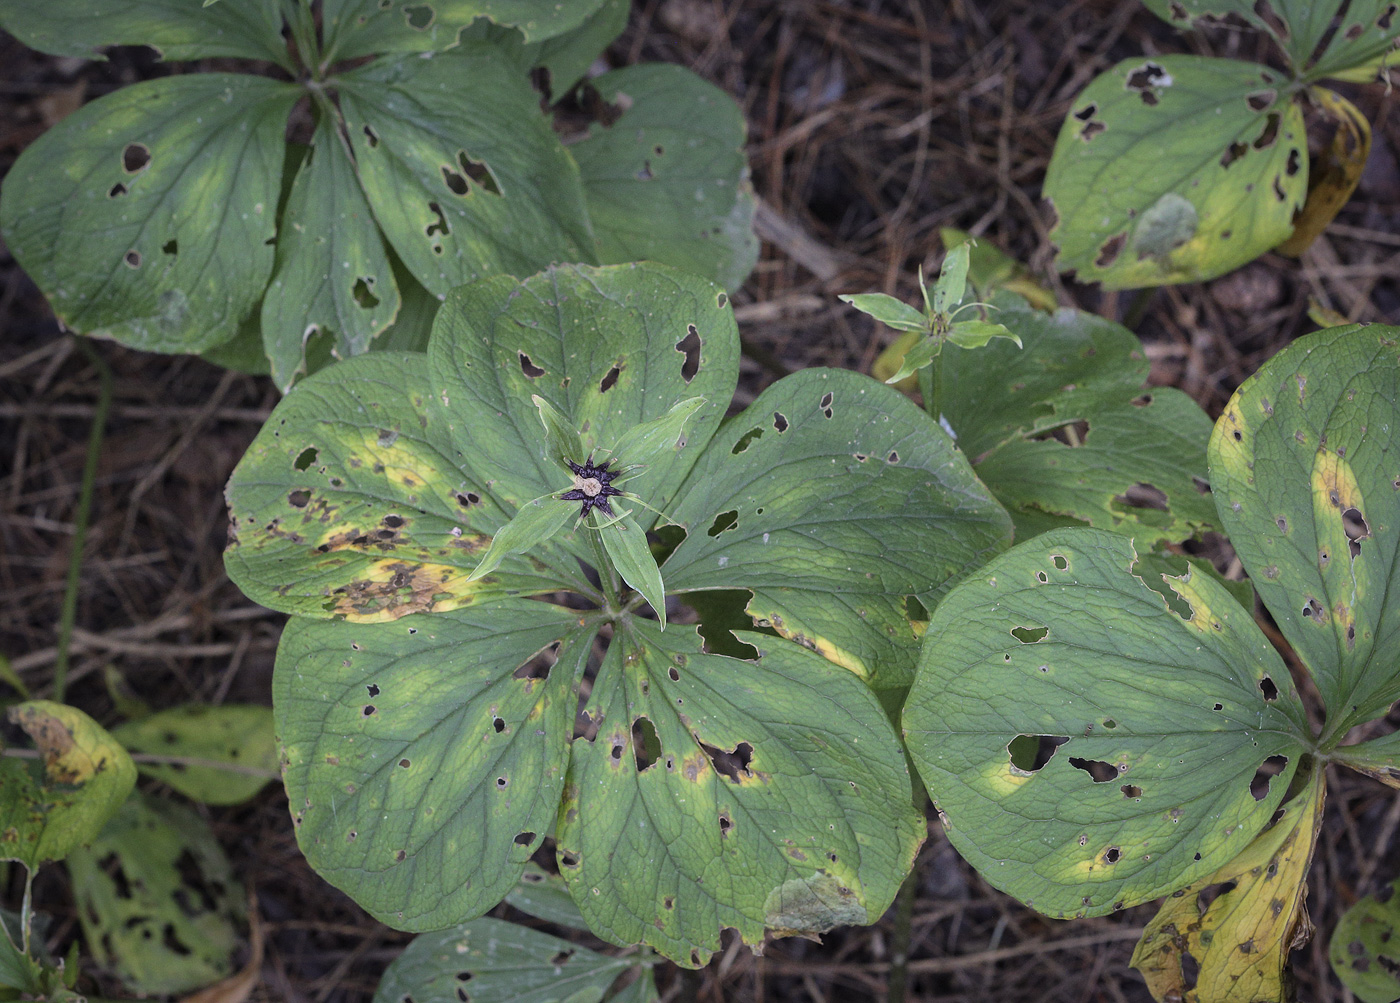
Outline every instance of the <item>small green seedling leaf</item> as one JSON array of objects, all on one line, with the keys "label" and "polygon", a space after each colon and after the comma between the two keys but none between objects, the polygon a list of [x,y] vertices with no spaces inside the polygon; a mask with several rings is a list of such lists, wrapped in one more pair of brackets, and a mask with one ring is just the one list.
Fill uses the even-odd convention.
[{"label": "small green seedling leaf", "polygon": [[561,876],[547,872],[534,862],[527,864],[516,889],[505,897],[505,901],[513,907],[550,923],[583,931],[588,931],[587,923],[570,895],[567,887]]},{"label": "small green seedling leaf", "polygon": [[905,351],[897,370],[885,380],[885,384],[898,384],[930,364],[942,352],[943,340],[936,337],[926,337],[918,341]]},{"label": "small green seedling leaf", "polygon": [[945,256],[938,279],[935,284],[931,310],[936,315],[949,315],[962,301],[965,295],[970,261],[971,242],[950,249]]},{"label": "small green seedling leaf", "polygon": [[663,416],[637,425],[625,432],[618,440],[612,452],[617,462],[629,466],[651,464],[655,458],[677,448],[680,443],[685,424],[706,402],[703,397],[693,397],[678,402]]},{"label": "small green seedling leaf", "polygon": [[602,122],[591,127],[587,137],[568,147],[580,170],[599,261],[612,264],[651,259],[699,274],[733,291],[743,283],[757,261],[758,241],[751,228],[756,205],[743,152],[746,131],[744,115],[729,95],[680,66],[658,64],[623,67],[588,80],[585,90],[605,112]]},{"label": "small green seedling leaf", "polygon": [[1400,607],[1393,599],[1400,591],[1400,472],[1394,461],[1400,450],[1400,328],[1373,325],[1336,328],[1300,338],[1275,356],[1237,390],[1218,422],[1209,445],[1210,479],[1222,523],[1262,599],[1314,679],[1329,714],[1323,741],[1338,742],[1350,727],[1383,713],[1400,697]]},{"label": "small green seedling leaf", "polygon": [[1144,932],[1132,958],[1156,1000],[1176,999],[1186,1003],[1249,1003],[1290,998],[1287,964],[1290,952],[1307,940],[1312,927],[1306,916],[1307,875],[1321,824],[1325,789],[1322,771],[1316,771],[1307,787],[1281,808],[1278,817],[1242,853],[1214,873],[1169,896]]},{"label": "small green seedling leaf", "polygon": [[525,503],[508,523],[495,533],[481,561],[468,577],[468,582],[475,581],[496,570],[507,556],[524,552],[548,541],[566,526],[576,513],[571,505],[560,501],[557,495],[546,495]]},{"label": "small green seedling leaf", "polygon": [[92,840],[131,792],[137,772],[127,752],[91,718],[73,707],[36,699],[10,707],[6,716],[33,740],[40,757],[36,760],[0,756],[0,859],[21,861],[31,872],[43,862],[62,859],[79,846]]},{"label": "small green seedling leaf", "polygon": [[278,775],[279,763],[271,708],[249,705],[200,706],[191,704],[161,711],[114,728],[111,735],[129,751],[172,757],[180,761],[169,763],[140,763],[137,769],[191,798],[212,805],[231,805],[247,801]]},{"label": "small green seedling leaf", "polygon": [[1400,998],[1400,894],[1400,881],[1386,885],[1362,899],[1343,914],[1332,935],[1329,953],[1333,970],[1344,985],[1363,1003],[1391,1003]]},{"label": "small green seedling leaf", "polygon": [[926,334],[932,330],[932,321],[929,316],[894,297],[879,293],[842,295],[837,298],[895,330]]},{"label": "small green seedling leaf", "polygon": [[540,420],[544,428],[545,456],[560,468],[567,470],[569,461],[582,463],[586,455],[578,432],[570,421],[549,401],[538,395],[532,395],[531,399],[538,411]]},{"label": "small green seedling leaf", "polygon": [[666,621],[664,585],[656,561],[647,544],[646,535],[637,522],[628,515],[623,515],[597,530],[608,555],[621,577],[649,603],[656,614],[664,631]]},{"label": "small green seedling leaf", "polygon": [[1059,134],[1043,190],[1059,216],[1051,235],[1060,248],[1057,266],[1112,289],[1206,280],[1237,267],[1285,240],[1292,233],[1294,213],[1303,207],[1308,179],[1308,156],[1302,111],[1278,73],[1252,63],[1188,55],[1128,59],[1094,80],[1076,101]]},{"label": "small green seedling leaf", "polygon": [[482,918],[462,926],[418,936],[387,969],[375,995],[373,1003],[400,1003],[407,998],[423,1003],[455,1003],[465,995],[474,1003],[599,1003],[618,975],[633,965],[632,959],[609,957],[566,940],[501,920]]},{"label": "small green seedling leaf", "polygon": [[1400,788],[1400,731],[1355,745],[1337,748],[1332,760],[1369,775],[1394,788]]},{"label": "small green seedling leaf", "polygon": [[983,347],[994,338],[1006,339],[1015,343],[1018,349],[1023,347],[1020,337],[999,323],[977,320],[955,322],[949,329],[947,336],[948,341],[962,349],[974,349]]},{"label": "small green seedling leaf", "polygon": [[98,965],[111,966],[126,985],[142,994],[182,993],[215,982],[231,973],[245,911],[243,892],[225,855],[208,826],[193,810],[165,800],[137,795],[126,802],[88,848],[75,850],[66,860],[87,943]]},{"label": "small green seedling leaf", "polygon": [[946,250],[965,244],[970,246],[968,279],[978,299],[989,300],[996,290],[1006,290],[1021,295],[1039,309],[1053,311],[1057,304],[1054,294],[1034,279],[1023,265],[1002,251],[988,239],[975,240],[965,231],[946,227],[939,230],[940,240]]},{"label": "small green seedling leaf", "polygon": [[[1213,873],[1240,853],[1267,824],[1311,742],[1311,731],[1285,664],[1246,611],[1207,575],[1165,582],[1185,606],[1183,615],[1136,575],[1133,544],[1121,536],[1087,528],[1049,531],[995,559],[951,592],[933,613],[903,720],[907,745],[955,847],[993,884],[1052,917],[1101,915],[1163,895]],[[1278,774],[1255,780],[1262,765]],[[1027,824],[1035,826],[1036,839],[1025,839]]]}]

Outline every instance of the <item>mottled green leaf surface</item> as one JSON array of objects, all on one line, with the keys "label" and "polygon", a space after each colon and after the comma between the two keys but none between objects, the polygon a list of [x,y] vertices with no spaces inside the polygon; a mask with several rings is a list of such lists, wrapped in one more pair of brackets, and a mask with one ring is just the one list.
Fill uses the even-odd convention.
[{"label": "mottled green leaf surface", "polygon": [[932,419],[897,391],[852,372],[811,368],[779,381],[720,429],[691,474],[670,519],[688,532],[661,570],[669,591],[744,588],[754,593],[749,609],[760,621],[847,668],[880,690],[902,689],[910,683],[917,642],[906,615],[906,597],[913,596],[930,609],[954,581],[1009,543],[1008,517],[972,473],[966,460]]},{"label": "mottled green leaf surface", "polygon": [[517,28],[526,42],[532,42],[552,38],[580,27],[602,4],[603,0],[431,0],[326,0],[323,11],[327,39],[325,45],[329,58],[344,60],[377,53],[439,51],[457,46],[464,30],[480,17],[499,26]]},{"label": "mottled green leaf surface", "polygon": [[285,392],[296,376],[307,371],[306,344],[316,333],[331,337],[336,357],[345,358],[365,352],[374,338],[395,319],[401,303],[384,243],[361,188],[350,153],[334,119],[323,114],[312,144],[298,170],[283,212],[277,251],[277,265],[262,305],[261,326],[265,354],[271,362],[274,381]]},{"label": "mottled green leaf surface", "polygon": [[517,888],[506,896],[505,901],[515,908],[551,923],[581,930],[587,930],[587,924],[570,894],[562,876],[547,872],[537,864],[527,863]]},{"label": "mottled green leaf surface", "polygon": [[631,965],[630,959],[609,957],[556,937],[503,921],[485,918],[454,928],[420,936],[388,967],[374,998],[374,1003],[399,1003],[410,998],[416,1003],[460,1003],[464,995],[474,1003],[598,1003],[614,980]]},{"label": "mottled green leaf surface", "polygon": [[8,720],[28,734],[38,751],[39,759],[0,757],[0,859],[21,861],[31,872],[44,862],[62,859],[77,847],[92,840],[131,792],[137,773],[128,753],[98,724],[78,709],[39,699],[14,705],[8,709]]},{"label": "mottled green leaf surface", "polygon": [[[591,638],[578,613],[537,602],[507,600],[454,612],[381,624],[329,623],[293,618],[280,644],[274,681],[274,698],[288,791],[299,844],[314,868],[380,919],[404,930],[434,930],[482,913],[507,895],[553,824],[563,783],[576,700],[573,689]],[[555,665],[551,645],[567,641]],[[535,670],[527,668],[539,653],[547,652]]]},{"label": "mottled green leaf surface", "polygon": [[1332,935],[1329,953],[1332,966],[1338,978],[1363,1003],[1391,1003],[1400,998],[1400,894],[1400,882],[1394,882],[1365,897],[1344,913]]},{"label": "mottled green leaf surface", "polygon": [[282,5],[276,0],[241,0],[208,5],[201,0],[61,0],[47,4],[7,3],[0,10],[0,25],[28,46],[53,55],[102,59],[100,48],[115,45],[152,46],[165,60],[186,60],[216,57],[241,57],[266,60],[291,67],[282,38]]},{"label": "mottled green leaf surface", "polygon": [[1224,527],[1280,629],[1312,673],[1329,714],[1325,736],[1339,739],[1350,726],[1378,715],[1400,697],[1400,516],[1400,328],[1373,325],[1330,329],[1292,343],[1239,388],[1218,423],[1210,444],[1211,477]]},{"label": "mottled green leaf surface", "polygon": [[576,738],[558,831],[561,870],[593,932],[620,944],[644,941],[680,963],[699,968],[720,945],[720,928],[733,927],[747,944],[760,944],[765,931],[819,933],[838,925],[872,923],[890,902],[924,835],[924,822],[913,806],[903,753],[875,696],[851,674],[796,646],[751,632],[740,636],[763,653],[756,663],[707,654],[678,627],[663,634],[646,621],[633,620],[613,642],[595,685],[591,711],[595,735]]},{"label": "mottled green leaf surface", "polygon": [[[190,704],[155,713],[112,729],[111,734],[126,750],[207,762],[210,766],[188,761],[177,764],[143,763],[138,768],[188,797],[212,805],[235,805],[251,798],[277,774],[279,764],[271,709],[263,706],[230,704],[215,707]],[[222,770],[216,763],[230,767]]]},{"label": "mottled green leaf surface", "polygon": [[[428,58],[413,56],[377,60],[340,78],[341,108],[368,200],[390,244],[419,281],[439,297],[455,286],[491,274],[529,275],[553,260],[591,261],[593,242],[577,166],[557,140],[535,94],[520,84],[529,67],[523,60],[513,60],[497,46],[478,41]],[[470,94],[463,94],[463,81],[471,81]]]},{"label": "mottled green leaf surface", "polygon": [[[903,716],[906,742],[955,846],[991,883],[1053,917],[1100,915],[1154,898],[1214,872],[1242,850],[1268,821],[1311,739],[1307,721],[1284,663],[1245,610],[1206,575],[1166,582],[1191,611],[1186,620],[1132,572],[1134,553],[1130,540],[1097,530],[1075,529],[1047,532],[989,563],[944,599],[928,625],[917,677]],[[1256,784],[1256,771],[1274,755],[1288,760],[1276,777]]]},{"label": "mottled green leaf surface", "polygon": [[1280,74],[1250,62],[1186,55],[1128,59],[1094,80],[1077,98],[1061,129],[1043,189],[1059,217],[1051,236],[1059,247],[1058,266],[1111,289],[1205,280],[1237,267],[1286,239],[1292,231],[1294,213],[1305,201],[1308,173],[1308,154],[1302,112]]},{"label": "mottled green leaf surface", "polygon": [[611,263],[650,259],[696,272],[732,290],[741,285],[756,263],[759,243],[751,228],[755,204],[744,155],[745,125],[743,115],[727,94],[680,66],[661,64],[625,67],[590,80],[588,84],[617,117],[592,126],[587,138],[569,147],[580,168],[600,260]]},{"label": "mottled green leaf surface", "polygon": [[127,801],[87,849],[78,849],[66,860],[87,945],[99,965],[112,967],[125,984],[143,994],[180,993],[209,984],[230,974],[245,912],[243,892],[225,855],[207,824],[192,810],[163,799],[138,796]]},{"label": "mottled green leaf surface", "polygon": [[59,319],[78,332],[114,339],[144,350],[197,352],[231,339],[259,303],[273,267],[273,247],[286,118],[300,91],[286,83],[239,74],[201,74],[165,77],[124,88],[84,106],[29,146],[6,175],[0,227],[14,256],[48,296]]}]

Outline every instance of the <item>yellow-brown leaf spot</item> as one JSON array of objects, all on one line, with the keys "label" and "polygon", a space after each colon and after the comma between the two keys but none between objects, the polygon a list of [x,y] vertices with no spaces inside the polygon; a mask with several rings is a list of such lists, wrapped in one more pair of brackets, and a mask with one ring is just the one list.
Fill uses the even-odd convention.
[{"label": "yellow-brown leaf spot", "polygon": [[391,621],[413,613],[459,609],[474,603],[480,590],[489,586],[492,581],[489,577],[470,582],[468,569],[432,564],[412,564],[392,558],[372,562],[360,571],[360,577],[329,593],[328,610],[351,621],[365,623]]}]

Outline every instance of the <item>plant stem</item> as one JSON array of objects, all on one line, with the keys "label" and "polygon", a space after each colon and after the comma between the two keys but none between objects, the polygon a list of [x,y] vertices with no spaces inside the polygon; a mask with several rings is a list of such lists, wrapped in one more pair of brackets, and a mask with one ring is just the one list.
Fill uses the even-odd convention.
[{"label": "plant stem", "polygon": [[86,532],[89,520],[98,462],[113,391],[113,378],[111,369],[85,337],[78,336],[77,343],[94,367],[99,377],[99,398],[93,415],[74,525],[71,553],[59,623],[54,670],[52,699],[60,704],[64,701],[69,663],[69,653],[76,614]]},{"label": "plant stem", "polygon": [[[580,528],[588,539],[595,559],[595,567],[607,604],[615,611],[621,608],[620,594],[621,590],[619,577],[604,547],[598,531],[586,523]],[[596,518],[596,514],[589,517]]]},{"label": "plant stem", "polygon": [[894,904],[894,921],[890,944],[890,966],[887,987],[887,1003],[905,1003],[908,983],[908,957],[912,932],[912,920],[918,885],[918,870],[916,865],[901,885]]}]

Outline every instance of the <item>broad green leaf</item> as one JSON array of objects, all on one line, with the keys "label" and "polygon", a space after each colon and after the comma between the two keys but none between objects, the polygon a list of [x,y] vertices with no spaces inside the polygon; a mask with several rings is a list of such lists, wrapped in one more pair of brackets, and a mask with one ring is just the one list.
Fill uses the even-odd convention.
[{"label": "broad green leaf", "polygon": [[491,274],[528,275],[552,261],[592,259],[592,239],[577,169],[540,110],[537,95],[521,84],[527,65],[514,65],[496,45],[475,43],[427,58],[412,56],[377,60],[339,77],[340,105],[365,194],[384,235],[415,278],[439,297],[455,286]]},{"label": "broad green leaf", "polygon": [[905,608],[910,595],[930,609],[954,581],[1008,544],[1009,518],[972,473],[964,457],[932,419],[897,391],[853,372],[809,368],[777,382],[722,427],[692,471],[669,520],[688,531],[661,571],[671,592],[742,588],[754,592],[748,609],[764,624],[835,661],[880,690],[898,690],[910,684],[917,647]]},{"label": "broad green leaf", "polygon": [[98,965],[111,966],[126,985],[143,994],[181,993],[216,981],[231,973],[245,911],[243,892],[225,855],[205,821],[194,811],[166,800],[137,795],[126,802],[87,849],[77,849],[66,860],[87,945]]},{"label": "broad green leaf", "polygon": [[0,757],[0,859],[20,861],[31,871],[44,862],[63,859],[74,849],[92,840],[131,792],[137,773],[128,753],[90,717],[73,707],[36,699],[9,707],[7,720],[24,731],[36,745],[39,759]]},{"label": "broad green leaf", "polygon": [[966,290],[967,278],[970,262],[970,242],[957,246],[947,251],[935,286],[932,307],[933,312],[941,315],[948,314],[963,301]]},{"label": "broad green leaf", "polygon": [[1155,541],[1178,542],[1218,523],[1206,488],[1204,448],[1210,435],[1210,420],[1190,398],[1173,388],[1145,388],[1149,365],[1135,336],[1125,328],[1094,315],[1066,309],[1050,314],[1030,308],[1022,298],[1002,292],[994,298],[995,318],[1023,339],[1024,349],[998,340],[974,352],[949,347],[943,354],[943,382],[938,404],[979,476],[1018,521],[1018,540],[1034,534],[1040,516],[1061,517],[1136,536],[1144,552]]},{"label": "broad green leaf", "polygon": [[287,115],[301,90],[293,85],[250,75],[209,73],[165,77],[129,86],[82,107],[31,144],[9,170],[0,207],[0,229],[11,251],[49,299],[60,320],[75,331],[153,351],[198,352],[234,338],[243,320],[257,309],[273,266],[274,214],[277,206]]},{"label": "broad green leaf", "polygon": [[0,26],[28,46],[53,55],[105,60],[99,49],[114,45],[139,45],[152,47],[165,60],[179,61],[217,57],[240,57],[271,61],[287,69],[292,69],[283,35],[282,5],[276,0],[239,0],[210,8],[195,0],[126,0],[118,5],[102,0],[57,0],[45,4],[9,3],[0,8]]},{"label": "broad green leaf", "polygon": [[1186,28],[1202,17],[1220,18],[1230,13],[1273,35],[1290,58],[1296,71],[1315,79],[1367,63],[1393,47],[1395,39],[1400,36],[1400,18],[1389,0],[1352,0],[1348,4],[1335,0],[1271,0],[1267,9],[1280,19],[1284,31],[1279,31],[1254,0],[1144,0],[1147,6],[1170,23]]},{"label": "broad green leaf", "polygon": [[141,763],[137,769],[191,798],[212,805],[232,805],[248,800],[278,775],[279,762],[271,708],[252,705],[225,705],[214,707],[191,704],[162,711],[114,728],[110,734],[129,751],[175,757],[197,761],[174,764]]},{"label": "broad green leaf", "polygon": [[12,925],[7,915],[3,930],[0,934],[0,990],[7,989],[36,994],[42,991],[43,966],[24,953],[18,945],[22,939],[17,915]]},{"label": "broad green leaf", "polygon": [[618,463],[628,465],[649,465],[668,450],[680,448],[686,423],[706,402],[704,398],[692,397],[679,402],[661,417],[640,423],[623,433],[612,449]]},{"label": "broad green leaf", "polygon": [[598,531],[607,554],[623,580],[643,597],[656,613],[664,630],[666,620],[664,587],[656,561],[648,546],[645,534],[637,522],[629,516],[623,516]]},{"label": "broad green leaf", "polygon": [[299,845],[314,869],[378,918],[402,930],[437,930],[480,914],[509,894],[555,821],[577,703],[573,688],[585,664],[593,631],[578,612],[528,600],[503,600],[379,625],[291,619],[279,649],[273,685],[278,734],[282,740],[285,777]]},{"label": "broad green leaf", "polygon": [[1223,525],[1263,601],[1316,682],[1329,714],[1323,741],[1338,741],[1352,725],[1377,716],[1400,696],[1400,520],[1400,328],[1375,325],[1334,328],[1299,339],[1272,358],[1234,393],[1210,441],[1210,477]]},{"label": "broad green leaf", "polygon": [[586,457],[579,434],[574,426],[553,404],[538,395],[532,395],[531,400],[537,410],[544,429],[545,456],[560,468],[567,469],[567,463],[571,461],[582,464]]},{"label": "broad green leaf", "polygon": [[1391,1003],[1400,998],[1400,896],[1395,895],[1400,886],[1397,880],[1362,899],[1344,913],[1332,935],[1329,954],[1333,970],[1344,985],[1363,1003]]},{"label": "broad green leaf", "polygon": [[[1148,925],[1131,959],[1157,1000],[1178,1000],[1182,1003],[1245,1003],[1291,999],[1291,978],[1286,968],[1290,952],[1306,942],[1313,929],[1306,912],[1307,876],[1321,826],[1325,786],[1320,770],[1301,793],[1279,810],[1279,817],[1237,857],[1209,876],[1173,893]],[[1220,893],[1210,899],[1208,889]]]},{"label": "broad green leaf", "polygon": [[579,27],[602,5],[603,0],[463,0],[431,0],[425,3],[414,0],[326,0],[323,9],[326,61],[336,61],[389,52],[435,52],[456,47],[463,32],[481,17],[496,25],[518,29],[527,43],[552,38]]},{"label": "broad green leaf", "polygon": [[451,441],[507,506],[571,487],[570,476],[545,458],[539,416],[531,395],[547,398],[581,434],[585,453],[612,449],[633,426],[665,415],[679,402],[699,395],[707,401],[687,423],[687,445],[658,460],[626,486],[649,505],[667,512],[677,489],[721,419],[737,382],[738,337],[727,295],[706,280],[662,266],[645,264],[597,268],[562,265],[520,283],[500,276],[453,291],[439,313],[429,354],[434,383],[433,400],[442,400]]},{"label": "broad green leaf", "polygon": [[940,239],[945,249],[970,244],[968,279],[978,299],[989,300],[994,292],[1002,289],[1022,295],[1037,308],[1052,312],[1056,307],[1056,299],[1053,293],[1034,279],[1024,266],[1003,252],[993,243],[985,238],[974,241],[970,234],[954,228],[944,227],[939,230]]},{"label": "broad green leaf", "polygon": [[[1090,529],[1050,531],[996,558],[951,592],[936,610],[925,634],[917,677],[904,712],[905,741],[955,846],[992,884],[1052,917],[1101,915],[1157,897],[1211,874],[1243,850],[1269,821],[1312,737],[1286,665],[1250,617],[1216,582],[1203,575],[1166,582],[1191,611],[1186,620],[1133,573],[1134,547],[1125,537]],[[1275,777],[1255,780],[1264,764],[1280,769]]]},{"label": "broad green leaf", "polygon": [[1288,238],[1294,214],[1303,205],[1308,177],[1308,156],[1302,111],[1278,73],[1252,63],[1188,55],[1128,59],[1094,80],[1077,99],[1060,132],[1043,189],[1059,216],[1051,235],[1059,247],[1058,267],[1114,289],[1206,280],[1239,266]]},{"label": "broad green leaf", "polygon": [[467,579],[470,583],[496,570],[507,556],[525,552],[549,540],[567,525],[576,515],[573,504],[559,500],[555,495],[546,495],[523,504],[512,519],[493,535],[490,544],[480,562]]},{"label": "broad green leaf", "polygon": [[882,293],[865,293],[867,294],[842,295],[837,298],[878,321],[895,330],[906,332],[928,333],[931,329],[931,321],[924,313],[896,298]]},{"label": "broad green leaf", "polygon": [[626,28],[630,7],[630,0],[602,0],[578,27],[525,47],[536,66],[547,70],[550,98],[557,103],[584,77],[592,64]]},{"label": "broad green leaf", "polygon": [[685,68],[665,63],[625,67],[587,81],[610,114],[591,128],[587,137],[569,148],[580,169],[600,261],[612,263],[649,259],[702,275],[733,291],[743,284],[757,260],[758,241],[751,229],[755,205],[744,154],[745,119],[732,97]]},{"label": "broad green leaf", "polygon": [[631,965],[631,959],[610,957],[553,936],[501,920],[483,918],[459,927],[418,936],[387,969],[375,995],[373,1003],[401,1003],[408,998],[417,1003],[459,1003],[465,995],[473,1003],[598,1003],[617,976]]},{"label": "broad green leaf", "polygon": [[385,247],[359,183],[355,167],[336,121],[323,114],[312,145],[298,171],[282,216],[276,269],[262,305],[261,324],[265,350],[277,386],[285,392],[298,374],[307,372],[306,344],[315,334],[332,337],[336,358],[362,354],[397,315],[401,302]]},{"label": "broad green leaf", "polygon": [[230,542],[225,561],[231,576],[249,596],[272,608],[305,615],[388,621],[414,612],[453,609],[505,591],[551,591],[563,584],[520,559],[507,560],[501,573],[473,582],[469,580],[493,534],[508,518],[483,479],[463,467],[449,437],[446,419],[434,405],[424,356],[378,352],[340,363],[300,383],[279,405],[238,466],[229,484]]},{"label": "broad green leaf", "polygon": [[942,339],[930,336],[922,338],[904,352],[897,370],[883,382],[889,384],[898,384],[932,363],[941,354],[944,344]]},{"label": "broad green leaf", "polygon": [[432,325],[441,304],[440,300],[415,279],[390,248],[389,252],[394,280],[400,294],[401,307],[393,323],[370,344],[370,351],[408,351],[423,353],[427,351]]},{"label": "broad green leaf", "polygon": [[1015,343],[1018,349],[1023,347],[1021,339],[1002,324],[988,321],[972,320],[954,323],[948,331],[947,340],[963,349],[975,349],[983,347],[994,338],[1006,339]]},{"label": "broad green leaf", "polygon": [[515,908],[551,923],[580,930],[587,930],[587,924],[569,893],[567,886],[561,876],[547,872],[534,863],[527,863],[515,890],[506,895],[505,901]]},{"label": "broad green leaf", "polygon": [[1374,777],[1392,787],[1400,788],[1400,732],[1393,732],[1386,736],[1357,744],[1336,749],[1333,754],[1333,761],[1345,765]]},{"label": "broad green leaf", "polygon": [[759,945],[767,928],[780,935],[818,934],[838,925],[871,923],[887,909],[924,836],[924,821],[913,805],[909,774],[899,744],[876,697],[852,675],[791,644],[751,632],[741,636],[763,653],[755,663],[702,653],[697,638],[661,633],[649,622],[635,619],[615,636],[594,686],[590,711],[597,737],[576,739],[557,837],[562,872],[592,931],[617,943],[646,942],[686,967],[701,967],[720,946],[720,930],[731,926],[749,945]]}]

